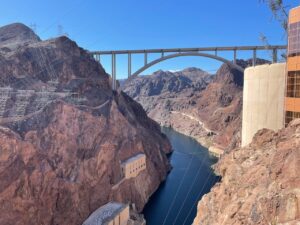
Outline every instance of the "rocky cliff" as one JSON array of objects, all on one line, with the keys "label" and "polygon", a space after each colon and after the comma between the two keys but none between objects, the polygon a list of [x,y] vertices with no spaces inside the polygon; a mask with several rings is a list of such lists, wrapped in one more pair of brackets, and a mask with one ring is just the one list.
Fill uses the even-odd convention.
[{"label": "rocky cliff", "polygon": [[[112,92],[109,83],[109,77],[101,66],[84,50],[78,47],[75,42],[63,37],[42,41],[28,28],[21,24],[14,24],[0,28],[0,181],[0,224],[7,225],[57,225],[81,224],[95,209],[111,200],[134,203],[138,210],[141,210],[149,197],[166,177],[169,165],[166,155],[171,149],[169,142],[161,132],[159,125],[148,117],[142,107],[122,92]],[[146,153],[146,169],[135,178],[123,181],[120,163],[138,153]]]},{"label": "rocky cliff", "polygon": [[204,196],[198,204],[198,214],[194,221],[193,225],[246,224],[252,225],[263,224],[287,224],[296,225],[300,223],[300,176],[299,172],[300,168],[300,120],[294,120],[287,129],[283,129],[276,133],[266,129],[258,132],[250,145],[243,148],[238,148],[223,156],[216,166],[216,170],[222,177],[222,181],[213,188],[210,193]]}]

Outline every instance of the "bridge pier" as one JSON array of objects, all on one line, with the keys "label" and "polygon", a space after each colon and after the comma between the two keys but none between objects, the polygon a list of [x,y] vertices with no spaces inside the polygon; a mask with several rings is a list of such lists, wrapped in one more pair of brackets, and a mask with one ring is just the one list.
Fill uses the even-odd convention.
[{"label": "bridge pier", "polygon": [[95,54],[94,57],[95,60],[100,63],[100,55],[99,54]]},{"label": "bridge pier", "polygon": [[252,66],[255,67],[256,65],[256,57],[257,59],[256,52],[256,48],[255,50],[254,48],[253,53]]},{"label": "bridge pier", "polygon": [[131,61],[131,53],[129,53],[128,56],[128,79],[130,77],[132,72],[131,69],[132,64]]},{"label": "bridge pier", "polygon": [[274,48],[273,51],[272,55],[273,57],[273,63],[277,63],[278,59],[277,52],[278,54],[277,49]]},{"label": "bridge pier", "polygon": [[144,66],[146,66],[148,62],[148,56],[146,52],[144,54]]},{"label": "bridge pier", "polygon": [[116,56],[114,52],[112,55],[112,90],[116,90]]},{"label": "bridge pier", "polygon": [[234,49],[234,58],[233,63],[236,64],[237,55],[237,51],[238,50]]}]

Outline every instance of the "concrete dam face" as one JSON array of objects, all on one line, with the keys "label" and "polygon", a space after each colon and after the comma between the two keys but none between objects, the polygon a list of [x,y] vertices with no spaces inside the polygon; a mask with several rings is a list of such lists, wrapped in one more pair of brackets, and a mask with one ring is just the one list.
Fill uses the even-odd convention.
[{"label": "concrete dam face", "polygon": [[284,127],[284,107],[285,85],[285,77],[286,63],[276,63],[278,64],[264,65],[248,68],[245,70],[244,81],[243,104],[242,136],[242,146],[249,144],[252,140],[253,137],[258,130],[265,128],[271,129],[275,131]]}]

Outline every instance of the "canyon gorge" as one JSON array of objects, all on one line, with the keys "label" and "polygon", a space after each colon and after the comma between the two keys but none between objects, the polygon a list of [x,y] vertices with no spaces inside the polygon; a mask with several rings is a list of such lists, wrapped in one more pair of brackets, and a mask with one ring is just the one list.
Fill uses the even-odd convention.
[{"label": "canyon gorge", "polygon": [[[205,176],[213,176],[198,204],[197,214],[192,225],[247,224],[294,224],[298,225],[300,220],[300,120],[295,120],[287,127],[276,132],[265,129],[258,131],[251,144],[241,148],[243,89],[244,80],[243,73],[227,64],[222,64],[215,74],[210,74],[201,69],[190,67],[180,71],[157,71],[150,75],[144,75],[119,82],[120,86],[117,90],[111,90],[112,80],[103,67],[92,55],[67,37],[63,36],[42,41],[28,26],[18,23],[0,27],[0,209],[0,225],[80,225],[98,208],[112,201],[129,204],[134,213],[141,213],[150,198],[160,186],[174,186],[166,181],[168,174],[172,168],[171,161],[179,161],[180,168],[171,176],[183,178],[186,164],[194,160],[189,172],[189,183],[195,174],[194,168],[201,169],[198,164],[206,160]],[[142,156],[146,163],[132,174],[125,178],[122,164],[137,156]],[[180,151],[173,150],[169,139],[181,136],[174,131],[193,138],[177,145]],[[196,147],[202,154],[196,155],[189,161],[193,151],[185,151],[182,146],[187,143],[195,149],[194,139],[202,145]],[[247,60],[237,60],[237,64],[246,69],[252,63],[252,59]],[[206,152],[206,148],[221,158],[213,167],[215,174],[211,174],[211,166],[217,159]],[[271,63],[267,60],[257,59],[257,65]],[[203,177],[196,182],[200,189],[204,182]],[[174,190],[169,193],[173,198],[178,191]],[[161,130],[161,126],[169,134],[168,138]],[[184,155],[186,158],[182,166],[180,159]],[[176,186],[181,186],[181,180],[177,180]],[[153,218],[153,224],[162,218]],[[199,202],[196,195],[192,200]],[[180,217],[178,221],[186,221]]]},{"label": "canyon gorge", "polygon": [[[198,204],[197,215],[192,225],[247,224],[285,224],[298,225],[300,220],[300,213],[299,209],[300,199],[299,191],[300,183],[299,171],[300,161],[299,143],[300,120],[295,120],[288,127],[276,132],[266,129],[258,131],[251,144],[242,148],[240,146],[240,135],[242,123],[241,119],[243,90],[243,74],[223,64],[214,76],[196,68],[189,68],[178,72],[162,71],[156,72],[152,75],[138,78],[123,85],[123,90],[143,105],[149,116],[164,126],[171,127],[180,132],[194,138],[204,146],[215,145],[225,150],[219,161],[213,166],[215,173],[222,178],[220,182],[214,185],[210,192],[202,197]],[[251,60],[245,61],[238,61],[244,68],[251,64]],[[259,64],[270,63],[265,60],[259,60]],[[198,74],[197,79],[188,72],[193,70],[192,74]]]}]

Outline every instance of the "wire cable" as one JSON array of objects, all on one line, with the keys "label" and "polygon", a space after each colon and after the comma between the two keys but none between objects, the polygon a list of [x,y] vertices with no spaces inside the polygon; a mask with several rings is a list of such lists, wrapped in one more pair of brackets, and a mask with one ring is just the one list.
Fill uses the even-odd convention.
[{"label": "wire cable", "polygon": [[185,224],[194,207],[196,206],[197,202],[199,202],[200,198],[200,197],[202,194],[204,190],[204,186],[205,188],[208,182],[212,176],[212,172],[211,170],[213,169],[210,169],[209,173],[209,177],[208,175],[207,178],[204,184],[201,189],[201,190],[198,194],[196,200],[191,207],[186,217],[185,218],[183,225],[184,224]]},{"label": "wire cable", "polygon": [[174,224],[176,224],[176,222],[178,218],[178,217],[180,214],[187,199],[191,192],[193,187],[194,187],[195,183],[197,180],[201,170],[204,163],[204,161],[206,161],[208,157],[208,155],[206,156],[202,159],[201,164],[197,171],[195,178],[194,178],[192,183],[186,196],[185,197],[185,198],[182,204],[181,205],[180,209],[177,214],[173,223]]},{"label": "wire cable", "polygon": [[172,208],[179,193],[179,191],[181,188],[183,184],[183,180],[184,181],[188,171],[189,171],[191,165],[193,160],[193,158],[192,156],[189,162],[189,164],[185,172],[183,177],[182,178],[179,186],[176,191],[175,195],[169,208],[168,209],[167,213],[164,219],[163,224],[164,225],[170,212]]}]

